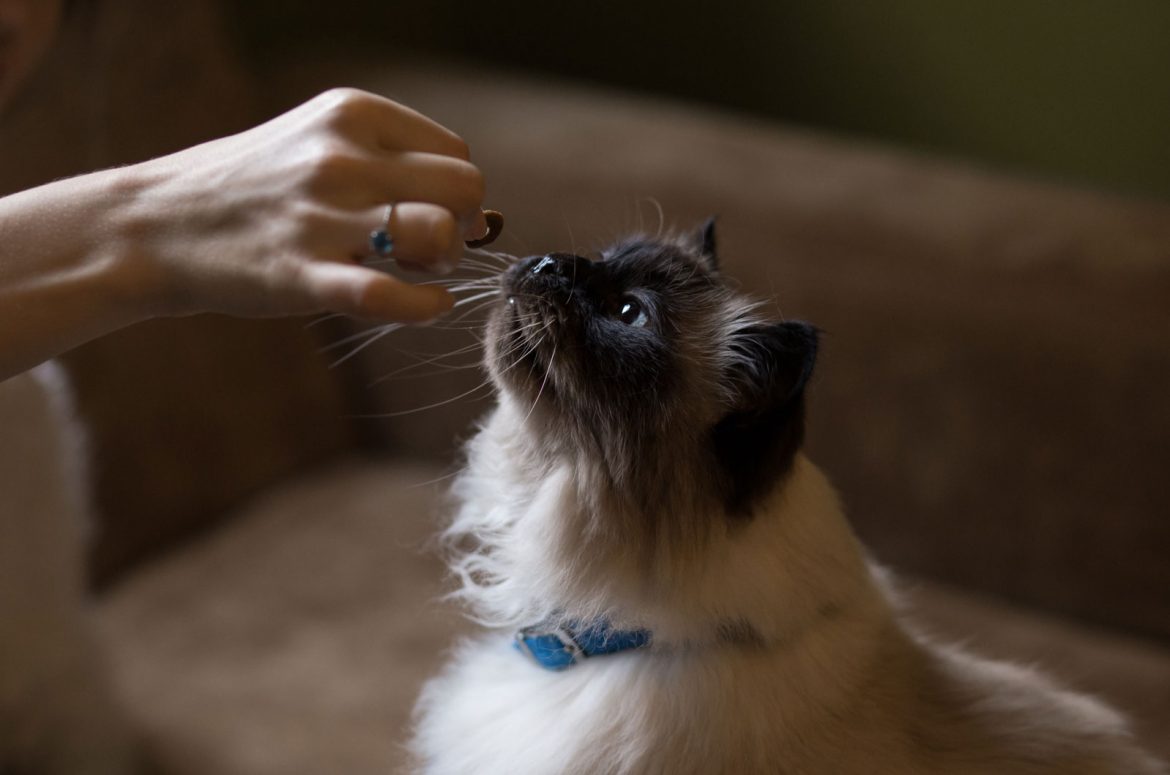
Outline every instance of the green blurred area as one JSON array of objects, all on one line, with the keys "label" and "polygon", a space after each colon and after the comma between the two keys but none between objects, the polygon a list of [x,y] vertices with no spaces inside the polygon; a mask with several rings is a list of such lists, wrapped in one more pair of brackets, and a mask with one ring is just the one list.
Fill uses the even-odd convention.
[{"label": "green blurred area", "polygon": [[400,49],[464,61],[489,63],[714,104],[751,114],[897,145],[964,158],[1011,171],[1126,192],[1170,197],[1170,0],[832,0],[728,2],[698,5],[645,2],[574,4],[509,0],[473,4],[449,0],[414,3],[337,0],[328,3],[253,0],[235,5],[233,21],[248,52],[263,59],[342,51],[364,56]]}]

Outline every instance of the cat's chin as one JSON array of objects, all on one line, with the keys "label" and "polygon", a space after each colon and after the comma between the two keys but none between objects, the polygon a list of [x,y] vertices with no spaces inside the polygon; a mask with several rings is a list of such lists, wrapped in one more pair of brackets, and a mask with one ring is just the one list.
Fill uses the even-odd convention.
[{"label": "cat's chin", "polygon": [[529,406],[528,416],[534,416],[540,406],[546,410],[553,405],[557,392],[552,375],[552,366],[535,351],[524,355],[516,365],[497,377],[496,382],[497,389],[506,392],[516,404]]},{"label": "cat's chin", "polygon": [[533,403],[556,394],[554,367],[559,329],[564,324],[547,304],[533,304],[509,296],[489,326],[489,336],[496,345],[488,360],[489,370],[497,389],[506,390],[519,401]]}]

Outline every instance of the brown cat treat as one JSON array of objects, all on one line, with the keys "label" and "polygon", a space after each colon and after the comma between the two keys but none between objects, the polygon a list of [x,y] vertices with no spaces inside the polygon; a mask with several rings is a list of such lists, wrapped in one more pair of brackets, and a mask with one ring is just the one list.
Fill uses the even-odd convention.
[{"label": "brown cat treat", "polygon": [[488,230],[486,234],[482,238],[475,240],[470,240],[465,243],[468,248],[480,248],[490,244],[496,240],[502,231],[504,224],[503,214],[495,210],[484,210],[484,214],[487,222]]}]

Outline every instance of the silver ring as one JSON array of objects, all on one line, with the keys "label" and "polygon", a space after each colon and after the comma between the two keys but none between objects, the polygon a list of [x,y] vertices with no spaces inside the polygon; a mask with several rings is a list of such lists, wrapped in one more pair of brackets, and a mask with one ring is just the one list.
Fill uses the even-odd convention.
[{"label": "silver ring", "polygon": [[369,248],[373,254],[381,258],[390,258],[394,248],[394,239],[389,233],[389,225],[393,212],[395,204],[391,202],[386,208],[381,228],[370,232],[369,239]]}]

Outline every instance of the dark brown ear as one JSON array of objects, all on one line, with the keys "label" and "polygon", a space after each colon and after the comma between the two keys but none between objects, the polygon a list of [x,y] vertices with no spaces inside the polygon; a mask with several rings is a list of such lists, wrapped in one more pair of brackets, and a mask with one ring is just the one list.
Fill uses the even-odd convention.
[{"label": "dark brown ear", "polygon": [[749,514],[756,500],[767,493],[789,470],[804,437],[804,392],[814,368],[818,346],[818,330],[805,322],[783,322],[751,328],[738,334],[735,349],[741,357],[727,376],[735,399],[733,406],[712,430],[713,450],[726,485],[726,500],[730,513]]},{"label": "dark brown ear", "polygon": [[700,257],[710,271],[715,272],[719,271],[719,264],[716,247],[715,225],[717,217],[711,216],[704,223],[697,232],[696,241]]}]

